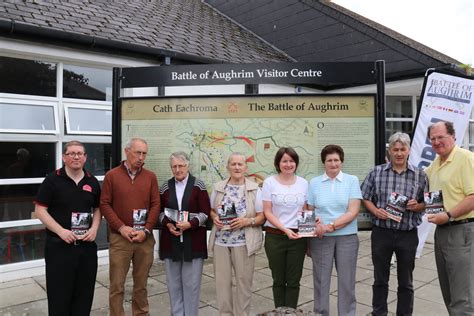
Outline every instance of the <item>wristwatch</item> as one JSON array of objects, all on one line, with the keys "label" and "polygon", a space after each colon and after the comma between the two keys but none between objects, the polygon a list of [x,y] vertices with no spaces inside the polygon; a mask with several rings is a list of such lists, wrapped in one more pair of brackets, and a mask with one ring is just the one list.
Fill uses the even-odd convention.
[{"label": "wristwatch", "polygon": [[151,235],[151,232],[147,229],[145,227],[144,231],[146,236],[149,237],[147,236]]},{"label": "wristwatch", "polygon": [[330,222],[329,225],[333,230],[334,232],[336,230],[335,223],[334,222]]},{"label": "wristwatch", "polygon": [[446,213],[448,217],[448,221],[450,222],[454,220],[454,219],[450,212],[448,210]]},{"label": "wristwatch", "polygon": [[251,226],[255,226],[256,223],[255,218],[256,217],[252,217],[251,220]]}]

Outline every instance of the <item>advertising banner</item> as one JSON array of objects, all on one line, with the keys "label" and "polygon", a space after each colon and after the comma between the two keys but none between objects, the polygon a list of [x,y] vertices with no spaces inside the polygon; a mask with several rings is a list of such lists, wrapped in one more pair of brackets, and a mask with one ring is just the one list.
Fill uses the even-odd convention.
[{"label": "advertising banner", "polygon": [[423,168],[429,166],[436,156],[436,153],[432,150],[430,142],[427,135],[428,126],[438,121],[449,121],[453,123],[456,133],[456,144],[461,145],[466,129],[468,126],[473,104],[474,80],[438,72],[432,72],[425,78],[424,89],[421,101],[420,112],[412,142],[409,162],[414,165]]}]

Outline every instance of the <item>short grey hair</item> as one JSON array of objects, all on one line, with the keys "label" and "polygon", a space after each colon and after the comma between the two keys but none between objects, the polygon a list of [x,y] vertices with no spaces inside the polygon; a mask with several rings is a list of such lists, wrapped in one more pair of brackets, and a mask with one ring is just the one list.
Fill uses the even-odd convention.
[{"label": "short grey hair", "polygon": [[129,149],[133,146],[132,145],[135,141],[139,141],[143,143],[148,146],[148,144],[146,140],[142,138],[136,137],[130,139],[126,142],[125,147],[125,148]]},{"label": "short grey hair", "polygon": [[244,154],[239,152],[232,152],[228,158],[227,165],[229,165],[231,158],[236,156],[240,156],[244,157],[244,161],[246,165],[246,161],[245,157],[246,158]]},{"label": "short grey hair", "polygon": [[29,151],[25,148],[20,148],[16,151],[16,155],[20,158],[25,158],[29,156],[30,155]]},{"label": "short grey hair", "polygon": [[189,157],[186,153],[182,151],[178,151],[171,154],[169,160],[171,166],[171,163],[173,159],[177,159],[185,162],[188,167],[189,165]]},{"label": "short grey hair", "polygon": [[389,143],[389,148],[393,147],[397,142],[401,144],[410,148],[410,141],[411,143],[410,137],[408,134],[400,132],[397,132],[390,136],[390,137],[388,141]]}]

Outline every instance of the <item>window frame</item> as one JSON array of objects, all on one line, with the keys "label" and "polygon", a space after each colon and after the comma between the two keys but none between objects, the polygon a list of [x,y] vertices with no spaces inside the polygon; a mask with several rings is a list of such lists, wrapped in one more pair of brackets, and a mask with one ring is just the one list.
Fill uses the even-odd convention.
[{"label": "window frame", "polygon": [[[390,122],[407,122],[411,123],[413,130],[417,112],[417,98],[419,98],[419,96],[415,95],[388,95],[385,97],[409,97],[411,98],[412,116],[409,118],[403,118],[385,117],[386,124],[385,125],[385,130],[387,127],[387,123]],[[388,143],[386,143],[386,147],[388,148]]]},{"label": "window frame", "polygon": [[105,131],[89,131],[85,130],[81,131],[77,131],[71,130],[70,121],[70,115],[69,109],[73,108],[74,109],[89,109],[96,110],[109,111],[112,116],[112,107],[110,102],[104,101],[102,104],[95,101],[95,102],[88,104],[85,102],[80,102],[63,101],[64,112],[66,125],[65,135],[87,135],[108,136],[112,136],[112,131],[109,132]]},{"label": "window frame", "polygon": [[53,109],[53,117],[55,129],[49,130],[25,129],[7,129],[0,127],[0,133],[7,133],[30,134],[49,134],[58,135],[60,134],[59,117],[59,103],[56,98],[36,98],[16,97],[11,97],[11,94],[0,94],[0,104],[14,104],[30,106],[38,106],[49,107]]},{"label": "window frame", "polygon": [[[44,62],[56,63],[56,87],[57,91],[56,96],[44,96],[8,93],[0,93],[0,103],[39,106],[47,106],[53,108],[55,130],[49,130],[4,129],[0,128],[0,141],[13,142],[17,141],[26,142],[53,143],[55,147],[54,169],[62,167],[62,149],[63,143],[73,140],[79,140],[84,143],[111,144],[111,132],[83,131],[85,132],[68,133],[67,121],[69,113],[66,113],[66,108],[76,108],[97,109],[101,110],[112,111],[112,102],[86,99],[64,98],[62,94],[63,84],[63,66],[66,62],[63,60],[58,60],[45,59]],[[17,185],[40,184],[44,181],[45,177],[38,177],[36,178],[22,178],[0,179],[0,186],[11,185]],[[0,227],[12,227],[41,224],[38,219],[24,219],[26,220],[6,221],[0,221]],[[89,65],[86,63],[77,63],[78,66],[97,67],[94,65]],[[39,60],[31,56],[27,58],[22,55],[21,59]],[[105,175],[95,176],[99,181],[103,181]],[[3,53],[2,56],[17,58],[16,56],[9,56]],[[98,67],[96,68],[105,69],[104,67]]]},{"label": "window frame", "polygon": [[[105,90],[106,100],[101,100],[82,98],[77,98],[65,97],[63,92],[64,86],[64,76],[65,66],[79,67],[83,68],[87,68],[106,71],[110,70],[112,73],[112,69],[103,65],[91,64],[82,61],[74,61],[74,62],[62,60],[63,61],[57,62],[58,68],[58,74],[60,77],[60,84],[58,84],[59,89],[58,90],[58,96],[60,95],[63,100],[74,100],[75,102],[88,103],[93,102],[91,103],[100,104],[102,103],[112,105],[112,96],[113,82],[113,78],[112,78],[110,87],[106,87],[106,92]],[[108,89],[110,89],[110,94],[106,94]],[[111,98],[107,101],[107,95]]]},{"label": "window frame", "polygon": [[[474,136],[471,140],[470,137],[470,129],[472,124],[474,127],[474,107],[471,111],[471,113],[466,130],[463,141],[463,147],[467,149],[472,151],[471,147],[472,148],[474,149]],[[474,130],[472,133],[474,134]]]}]

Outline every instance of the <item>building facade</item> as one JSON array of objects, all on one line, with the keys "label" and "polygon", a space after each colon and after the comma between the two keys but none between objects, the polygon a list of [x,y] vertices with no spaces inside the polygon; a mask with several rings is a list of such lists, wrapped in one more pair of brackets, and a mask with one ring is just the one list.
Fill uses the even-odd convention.
[{"label": "building facade", "polygon": [[[88,156],[86,168],[101,180],[111,166],[112,67],[134,67],[207,63],[236,63],[358,61],[385,60],[387,65],[386,102],[386,138],[396,131],[412,132],[425,71],[429,68],[449,66],[458,62],[330,2],[310,1],[179,1],[167,0],[152,2],[143,0],[123,3],[119,1],[91,3],[84,1],[53,2],[43,1],[26,2],[4,1],[0,6],[0,273],[5,280],[43,272],[44,227],[34,216],[33,200],[40,184],[47,173],[62,166],[62,147],[65,142],[76,139],[85,143]],[[376,86],[344,87],[326,92],[310,86],[259,85],[259,93],[375,93]],[[245,94],[244,85],[213,87],[170,87],[165,90],[165,95]],[[106,229],[103,223],[98,239],[101,259],[107,258]],[[464,147],[474,150],[474,115],[464,138]],[[158,95],[158,88],[123,90],[127,96]]]}]

